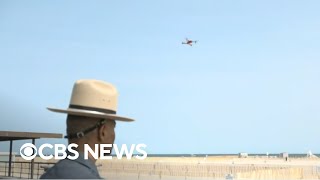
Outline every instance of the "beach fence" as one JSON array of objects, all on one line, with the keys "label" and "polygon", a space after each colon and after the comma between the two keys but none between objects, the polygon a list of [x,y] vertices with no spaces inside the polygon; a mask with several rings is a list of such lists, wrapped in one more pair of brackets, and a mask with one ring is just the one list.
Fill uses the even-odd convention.
[{"label": "beach fence", "polygon": [[193,179],[201,180],[210,179],[227,179],[228,177],[234,179],[320,179],[320,168],[316,166],[304,166],[282,165],[242,165],[214,164],[210,163],[202,164],[193,164],[171,163],[157,163],[119,162],[110,162],[105,164],[98,168],[101,175],[104,178],[117,180],[134,179],[140,180],[145,179],[155,180],[184,179],[192,180]]}]

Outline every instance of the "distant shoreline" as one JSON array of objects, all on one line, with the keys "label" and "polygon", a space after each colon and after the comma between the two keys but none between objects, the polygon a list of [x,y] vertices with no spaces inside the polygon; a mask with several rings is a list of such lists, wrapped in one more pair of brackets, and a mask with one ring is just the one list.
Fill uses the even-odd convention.
[{"label": "distant shoreline", "polygon": [[[183,157],[181,156],[188,157],[198,157],[215,156],[239,156],[239,154],[148,154],[148,157]],[[306,152],[305,154],[289,154],[290,157],[305,157],[307,156]],[[248,152],[248,156],[250,157],[261,156],[267,156],[266,154],[249,154]],[[276,156],[280,156],[280,152],[279,154],[268,154],[268,156]],[[320,157],[320,154],[312,154],[319,157]]]}]

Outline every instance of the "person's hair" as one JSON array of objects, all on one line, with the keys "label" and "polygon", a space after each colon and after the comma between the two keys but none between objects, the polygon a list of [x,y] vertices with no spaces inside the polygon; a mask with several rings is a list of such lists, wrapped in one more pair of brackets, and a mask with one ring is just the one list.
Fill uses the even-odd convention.
[{"label": "person's hair", "polygon": [[69,134],[73,134],[84,130],[95,125],[99,120],[98,118],[87,117],[81,116],[72,115],[68,115],[67,117],[67,121],[66,122],[67,126],[66,133]]}]

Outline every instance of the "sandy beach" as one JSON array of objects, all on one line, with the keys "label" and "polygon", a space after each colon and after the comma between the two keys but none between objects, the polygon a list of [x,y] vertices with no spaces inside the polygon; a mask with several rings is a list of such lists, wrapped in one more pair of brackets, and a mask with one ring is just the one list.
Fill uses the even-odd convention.
[{"label": "sandy beach", "polygon": [[[209,156],[207,157],[149,157],[144,160],[138,160],[134,158],[130,160],[124,158],[120,160],[114,157],[112,160],[98,160],[96,163],[98,167],[100,174],[103,178],[115,180],[178,180],[186,179],[195,180],[218,179],[254,179],[258,180],[271,179],[320,179],[320,158],[289,158],[287,162],[283,158],[258,156],[254,157],[242,158],[235,156]],[[20,165],[16,164],[13,171],[15,176],[19,178],[19,169],[26,168],[24,171],[27,173],[27,164]],[[44,171],[41,164],[35,167],[35,178],[39,177]],[[54,163],[55,160],[46,161],[37,157],[34,162],[50,163]],[[21,158],[17,157],[15,162],[27,162]]]},{"label": "sandy beach", "polygon": [[200,157],[150,157],[142,161],[134,159],[130,160],[122,159],[123,160],[102,161],[98,161],[99,170],[102,176],[108,179],[116,179],[120,180],[131,179],[183,179],[225,179],[228,177],[235,179],[320,179],[320,160],[317,158],[292,158],[287,161],[281,158],[254,157],[240,158],[233,156],[209,157],[206,158]]}]

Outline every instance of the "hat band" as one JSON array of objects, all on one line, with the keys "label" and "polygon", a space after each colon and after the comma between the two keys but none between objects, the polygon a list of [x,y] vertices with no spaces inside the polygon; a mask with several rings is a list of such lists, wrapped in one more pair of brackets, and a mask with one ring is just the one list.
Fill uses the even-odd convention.
[{"label": "hat band", "polygon": [[70,108],[79,109],[83,110],[96,111],[105,113],[110,114],[116,114],[116,111],[111,110],[107,109],[98,108],[85,106],[78,105],[74,105],[70,104],[69,107]]}]

